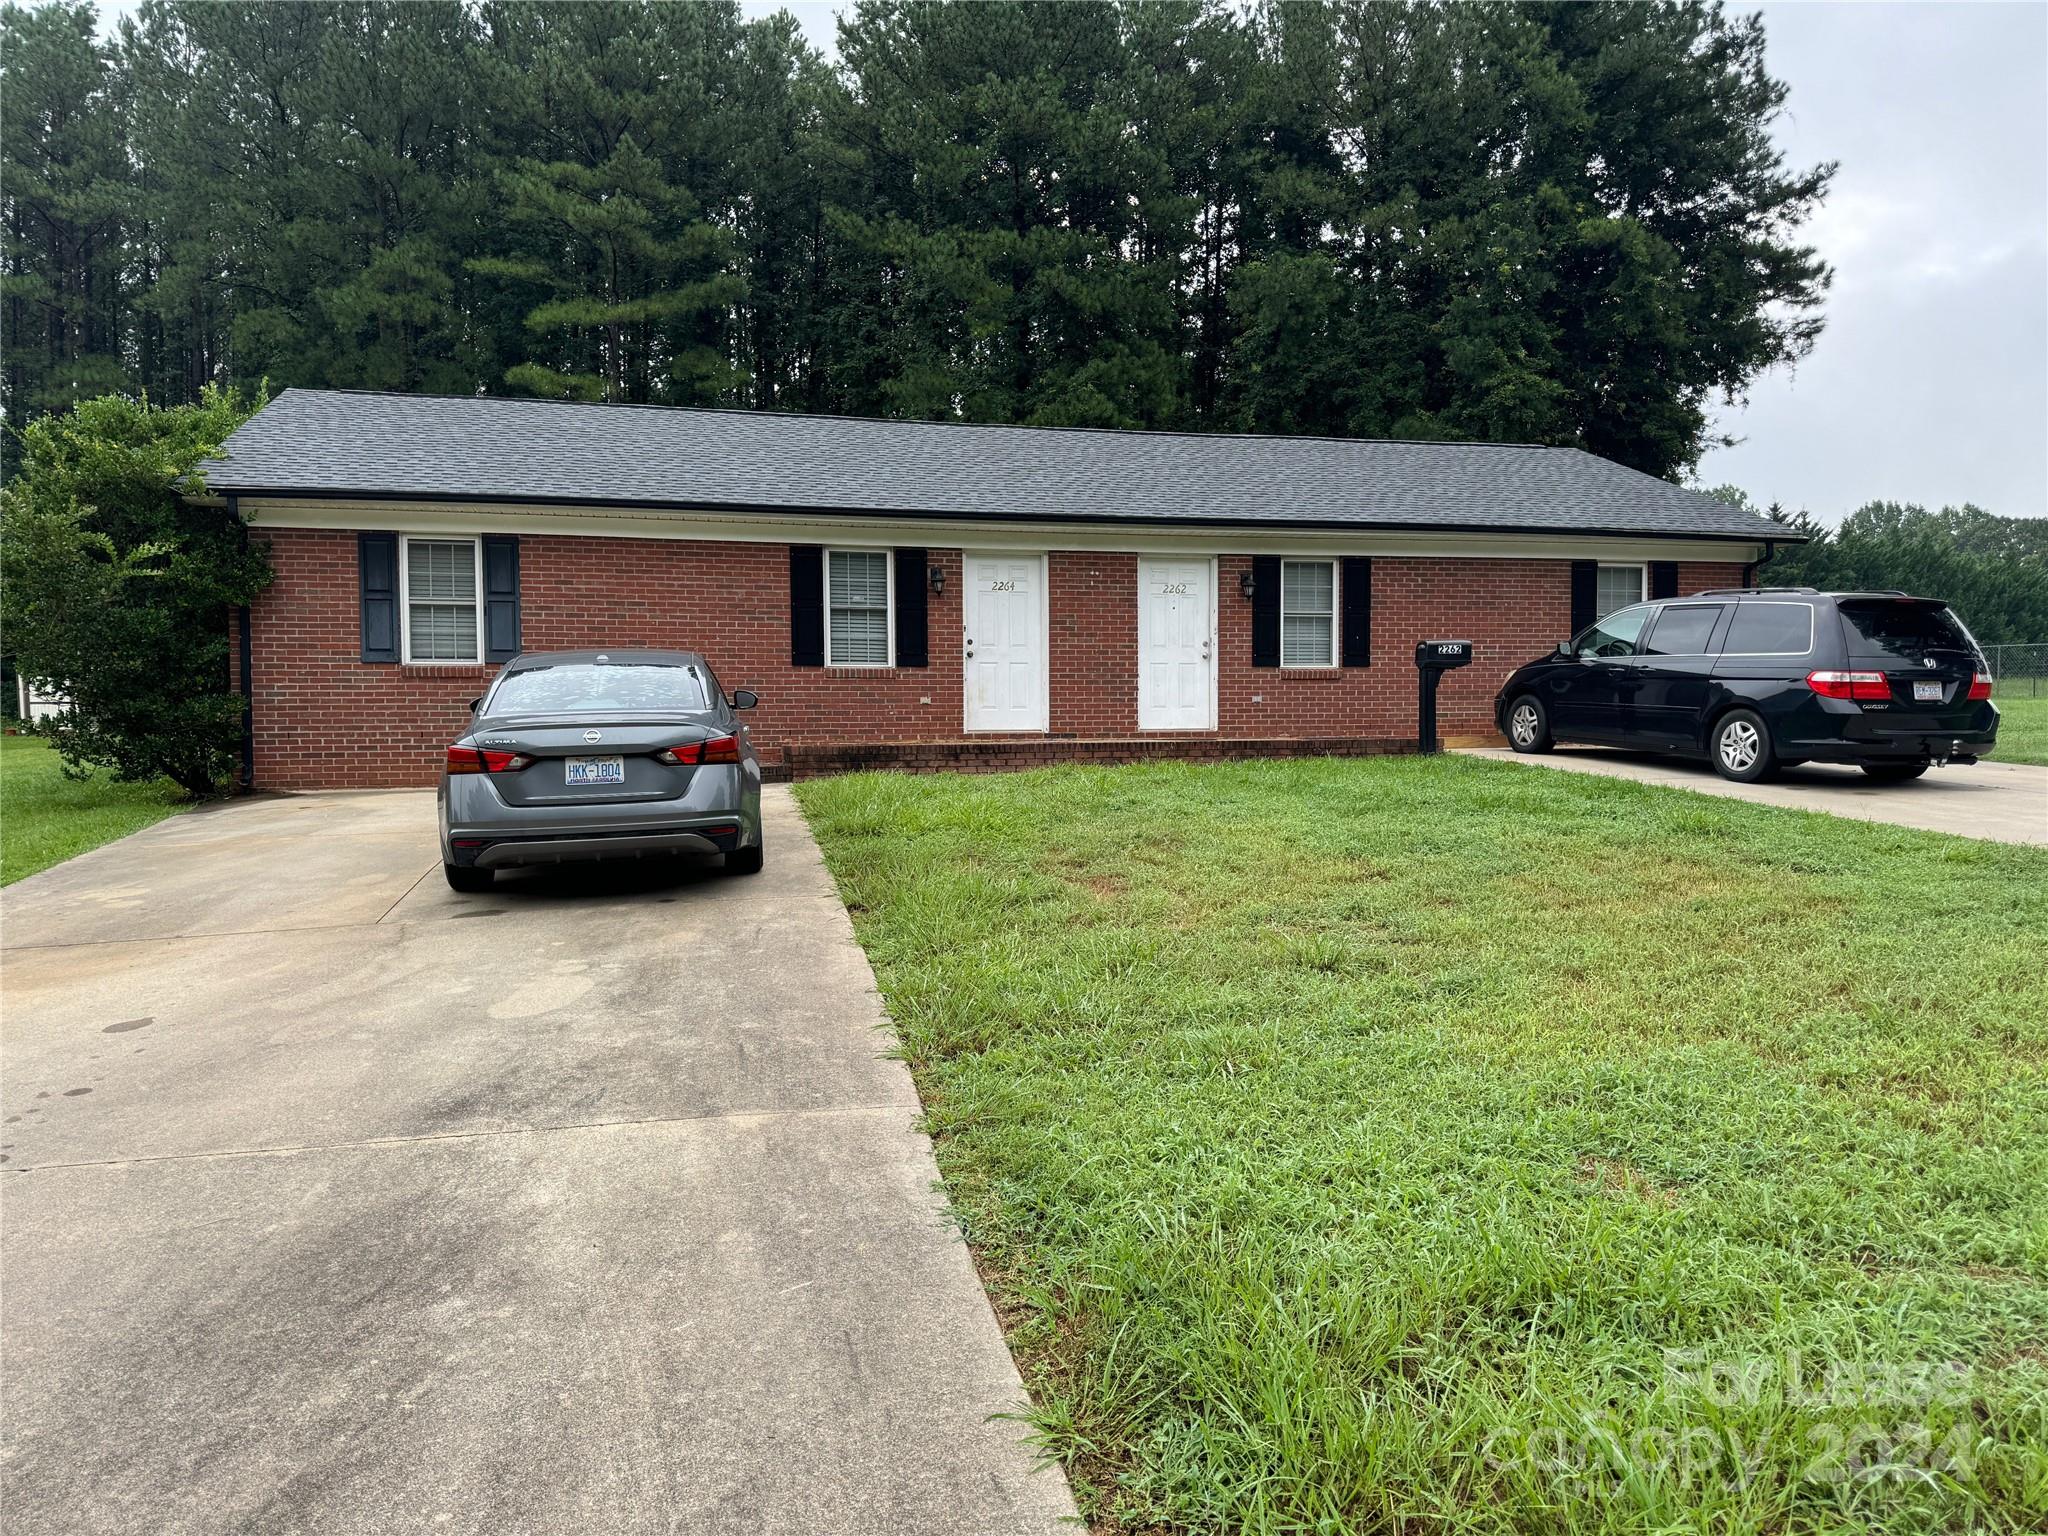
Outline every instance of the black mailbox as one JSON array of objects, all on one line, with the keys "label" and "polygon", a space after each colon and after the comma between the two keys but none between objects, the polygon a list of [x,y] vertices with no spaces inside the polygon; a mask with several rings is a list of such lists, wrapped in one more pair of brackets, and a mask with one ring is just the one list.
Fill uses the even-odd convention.
[{"label": "black mailbox", "polygon": [[1437,692],[1439,679],[1444,672],[1469,665],[1474,660],[1474,643],[1462,640],[1424,640],[1417,645],[1415,656],[1420,685],[1418,735],[1419,750],[1426,755],[1440,751],[1437,728]]}]

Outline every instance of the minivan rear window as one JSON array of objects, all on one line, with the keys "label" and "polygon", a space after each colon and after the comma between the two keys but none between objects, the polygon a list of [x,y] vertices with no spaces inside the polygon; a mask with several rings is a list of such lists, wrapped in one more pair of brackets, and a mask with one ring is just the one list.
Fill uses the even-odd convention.
[{"label": "minivan rear window", "polygon": [[1724,655],[1806,655],[1812,650],[1813,608],[1809,603],[1767,602],[1738,603],[1722,648]]},{"label": "minivan rear window", "polygon": [[669,665],[567,663],[526,668],[502,676],[484,711],[492,717],[565,713],[697,712],[709,707],[708,691],[696,667]]},{"label": "minivan rear window", "polygon": [[1973,654],[1975,647],[1967,630],[1947,607],[1934,603],[1879,600],[1842,601],[1838,604],[1851,657],[1918,662],[1932,651],[1959,651]]}]

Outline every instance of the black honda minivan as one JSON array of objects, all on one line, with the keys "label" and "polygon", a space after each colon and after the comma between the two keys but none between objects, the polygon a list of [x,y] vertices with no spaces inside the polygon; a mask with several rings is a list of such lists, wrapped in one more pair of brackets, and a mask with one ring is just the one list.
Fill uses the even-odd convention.
[{"label": "black honda minivan", "polygon": [[1718,590],[1633,605],[1609,614],[1548,655],[1513,672],[1496,697],[1496,722],[1515,751],[1536,754],[1563,740],[1707,757],[1724,777],[1749,783],[1807,761],[1857,764],[1875,780],[1902,781],[1920,776],[1932,763],[1971,762],[1994,744],[1999,718],[1984,657],[1966,627],[1943,602],[1894,592],[1823,592],[1810,588]]}]

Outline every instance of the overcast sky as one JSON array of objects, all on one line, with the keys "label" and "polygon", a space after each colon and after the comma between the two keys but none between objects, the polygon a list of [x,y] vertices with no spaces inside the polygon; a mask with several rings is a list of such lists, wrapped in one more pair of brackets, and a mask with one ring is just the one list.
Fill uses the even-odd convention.
[{"label": "overcast sky", "polygon": [[1719,427],[1742,442],[1705,455],[1701,482],[1740,484],[1760,502],[1780,500],[1833,521],[1870,499],[1977,504],[2002,514],[2048,515],[2048,7],[2038,3],[1926,4],[1792,2],[1764,6],[1771,70],[1792,88],[1778,137],[1794,165],[1836,158],[1841,171],[1808,237],[1837,270],[1825,332],[1798,371],[1760,379],[1746,407],[1721,413]]}]

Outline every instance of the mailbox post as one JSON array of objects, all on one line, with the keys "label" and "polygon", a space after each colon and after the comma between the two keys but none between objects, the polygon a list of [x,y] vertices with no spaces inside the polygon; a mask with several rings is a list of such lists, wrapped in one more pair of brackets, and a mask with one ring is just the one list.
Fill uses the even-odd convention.
[{"label": "mailbox post", "polygon": [[1474,642],[1460,640],[1425,640],[1417,645],[1415,655],[1420,684],[1418,734],[1419,751],[1426,755],[1440,751],[1437,724],[1437,695],[1439,681],[1444,672],[1469,665],[1474,657]]}]

